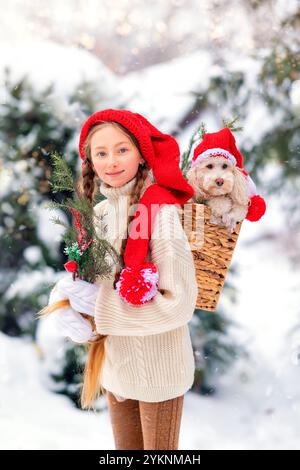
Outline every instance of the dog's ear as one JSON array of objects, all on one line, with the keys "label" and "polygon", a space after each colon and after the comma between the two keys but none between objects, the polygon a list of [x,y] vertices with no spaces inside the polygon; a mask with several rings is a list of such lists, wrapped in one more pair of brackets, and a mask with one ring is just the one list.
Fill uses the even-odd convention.
[{"label": "dog's ear", "polygon": [[243,174],[241,169],[237,167],[233,167],[234,181],[234,185],[230,195],[234,202],[240,205],[247,205],[249,200],[248,189],[245,176]]},{"label": "dog's ear", "polygon": [[193,199],[195,200],[200,199],[204,200],[207,199],[207,194],[203,192],[200,186],[200,174],[201,170],[198,165],[193,166],[195,167],[190,168],[186,175],[188,183],[192,186],[194,190],[194,194]]}]

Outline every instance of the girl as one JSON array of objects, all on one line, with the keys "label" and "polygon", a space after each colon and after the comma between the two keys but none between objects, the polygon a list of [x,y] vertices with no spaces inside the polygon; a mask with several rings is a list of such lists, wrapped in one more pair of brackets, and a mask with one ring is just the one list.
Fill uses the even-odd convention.
[{"label": "girl", "polygon": [[[178,144],[172,136],[162,133],[140,114],[126,110],[106,109],[95,113],[87,119],[80,132],[79,151],[82,161],[82,190],[92,204],[98,180],[100,191],[106,198],[94,207],[95,221],[100,233],[113,245],[123,258],[123,269],[118,273],[113,266],[113,276],[108,280],[100,280],[91,286],[98,288],[94,303],[94,321],[101,340],[90,344],[89,356],[85,373],[82,400],[83,407],[88,407],[102,390],[106,397],[115,441],[116,449],[178,449],[178,443],[184,395],[193,385],[195,364],[188,324],[194,312],[197,296],[197,284],[194,264],[188,241],[179,218],[178,209],[193,196],[193,189],[184,178],[179,168],[180,156]],[[74,300],[74,285],[78,287],[77,295],[84,299],[85,289],[91,300],[90,284],[71,281],[63,284],[65,297],[69,298],[71,305]],[[152,183],[151,169],[157,183]]]}]

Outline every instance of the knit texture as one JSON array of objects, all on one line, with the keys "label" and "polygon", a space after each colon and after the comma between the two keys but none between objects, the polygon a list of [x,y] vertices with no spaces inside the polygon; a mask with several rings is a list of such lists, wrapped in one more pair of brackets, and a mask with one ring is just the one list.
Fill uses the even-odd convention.
[{"label": "knit texture", "polygon": [[[147,256],[147,260],[155,263],[159,271],[159,293],[147,304],[136,307],[126,304],[113,287],[115,268],[110,279],[95,281],[101,285],[96,301],[95,314],[96,329],[99,333],[109,335],[105,343],[105,359],[102,380],[103,387],[119,396],[143,401],[156,402],[175,398],[190,389],[194,380],[195,364],[188,323],[192,319],[197,297],[197,285],[195,269],[192,255],[186,235],[182,227],[176,205],[164,204],[155,218]],[[133,189],[136,178],[119,188],[112,188],[101,182],[100,191],[107,198],[94,206],[96,229],[120,252],[122,237],[126,235],[130,195]],[[152,182],[149,174],[141,194]]]},{"label": "knit texture", "polygon": [[[194,195],[194,189],[183,176],[180,166],[180,149],[177,141],[172,135],[163,133],[149,122],[144,116],[129,110],[108,108],[103,110],[97,111],[90,116],[83,125],[80,133],[79,144],[79,152],[84,164],[85,158],[83,148],[90,129],[94,125],[99,122],[107,122],[114,121],[119,123],[135,136],[139,144],[141,153],[153,173],[156,182],[149,186],[140,199],[140,206],[146,209],[143,215],[147,228],[141,237],[136,237],[129,231],[123,256],[124,262],[124,267],[116,284],[117,292],[121,298],[132,306],[141,305],[152,300],[156,296],[159,277],[157,266],[153,263],[146,263],[146,258],[149,248],[149,239],[151,235],[156,212],[156,206],[160,207],[161,204],[184,204]],[[136,210],[131,226],[135,228],[135,222],[139,222],[140,211]]]}]

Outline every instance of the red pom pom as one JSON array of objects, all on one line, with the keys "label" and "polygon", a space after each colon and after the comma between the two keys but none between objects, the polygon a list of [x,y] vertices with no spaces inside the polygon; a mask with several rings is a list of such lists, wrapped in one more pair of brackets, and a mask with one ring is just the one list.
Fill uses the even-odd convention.
[{"label": "red pom pom", "polygon": [[126,267],[121,271],[119,280],[116,284],[117,291],[122,299],[129,304],[134,305],[141,305],[149,301],[156,295],[158,287],[158,272],[156,266],[152,263],[145,263],[137,267]]},{"label": "red pom pom", "polygon": [[68,261],[68,262],[64,264],[64,268],[69,272],[73,273],[77,271],[78,267],[78,264],[73,260],[72,260]]},{"label": "red pom pom", "polygon": [[254,195],[250,200],[250,205],[248,209],[248,212],[246,216],[246,219],[253,222],[254,221],[258,221],[264,214],[266,210],[266,205],[265,201],[262,197],[258,195]]}]

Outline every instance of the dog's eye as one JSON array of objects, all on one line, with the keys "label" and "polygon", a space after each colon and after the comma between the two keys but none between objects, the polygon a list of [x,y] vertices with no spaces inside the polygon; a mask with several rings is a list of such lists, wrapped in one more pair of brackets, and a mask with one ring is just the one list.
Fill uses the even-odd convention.
[{"label": "dog's eye", "polygon": [[228,165],[224,163],[222,167],[224,169],[225,169],[229,166]]},{"label": "dog's eye", "polygon": [[212,169],[213,167],[213,165],[212,164],[209,164],[208,163],[207,168]]}]

